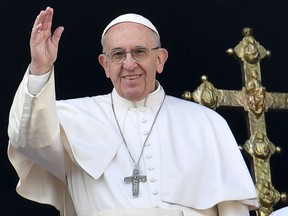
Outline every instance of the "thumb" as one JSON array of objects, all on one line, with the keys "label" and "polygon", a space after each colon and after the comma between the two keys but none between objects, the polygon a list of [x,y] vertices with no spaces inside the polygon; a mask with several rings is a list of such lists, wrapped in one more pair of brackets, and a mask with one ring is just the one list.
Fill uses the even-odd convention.
[{"label": "thumb", "polygon": [[60,40],[62,34],[64,30],[64,27],[61,26],[57,28],[54,32],[51,39],[52,43],[57,46]]}]

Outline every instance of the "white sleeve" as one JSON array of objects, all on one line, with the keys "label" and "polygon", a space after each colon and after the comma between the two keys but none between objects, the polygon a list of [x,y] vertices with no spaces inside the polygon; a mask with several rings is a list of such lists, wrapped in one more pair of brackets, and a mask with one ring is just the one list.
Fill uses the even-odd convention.
[{"label": "white sleeve", "polygon": [[49,72],[43,75],[33,75],[29,74],[28,81],[28,91],[30,94],[35,96],[36,95],[42,90],[47,83],[51,74],[51,72]]},{"label": "white sleeve", "polygon": [[[45,85],[35,97],[28,92],[28,84],[29,74],[27,70],[22,81],[17,90],[11,107],[9,115],[8,134],[10,143],[14,150],[26,157],[25,159],[29,159],[38,165],[45,168],[62,180],[65,180],[64,171],[64,159],[65,151],[62,143],[60,127],[57,112],[55,95],[54,74],[52,69],[51,75]],[[10,159],[14,161],[14,164],[22,165],[16,157],[14,157],[17,154],[14,152],[10,155]],[[34,77],[31,79],[38,78],[40,77]],[[43,76],[41,79],[43,84]],[[49,75],[46,74],[44,77]]]},{"label": "white sleeve", "polygon": [[247,205],[242,204],[238,202],[232,201],[226,201],[228,202],[223,202],[218,204],[218,212],[219,216],[249,216],[249,210],[247,206]]}]

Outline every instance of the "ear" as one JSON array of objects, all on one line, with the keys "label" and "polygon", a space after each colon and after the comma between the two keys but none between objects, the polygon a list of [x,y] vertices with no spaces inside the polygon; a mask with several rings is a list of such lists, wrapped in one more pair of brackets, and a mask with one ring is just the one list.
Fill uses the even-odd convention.
[{"label": "ear", "polygon": [[104,54],[100,54],[98,57],[98,60],[100,64],[103,68],[105,72],[107,78],[110,78],[110,73],[108,69],[108,65],[107,58]]},{"label": "ear", "polygon": [[160,48],[159,51],[157,59],[157,67],[156,69],[159,74],[163,72],[164,67],[165,63],[168,58],[168,51],[166,49],[162,48]]}]

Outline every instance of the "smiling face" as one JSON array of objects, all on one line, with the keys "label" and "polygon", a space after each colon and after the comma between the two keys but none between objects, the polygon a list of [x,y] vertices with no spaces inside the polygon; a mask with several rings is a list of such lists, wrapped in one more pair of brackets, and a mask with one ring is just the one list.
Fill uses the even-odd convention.
[{"label": "smiling face", "polygon": [[143,25],[130,22],[124,22],[111,27],[106,34],[103,43],[103,51],[107,53],[117,49],[122,49],[126,51],[126,58],[122,63],[112,62],[110,56],[106,56],[105,54],[100,54],[98,59],[105,71],[106,77],[110,78],[117,92],[120,96],[132,101],[138,101],[147,97],[149,93],[153,92],[155,90],[156,80],[156,73],[162,73],[165,62],[169,56],[165,49],[161,48],[149,51],[147,57],[140,61],[134,60],[131,55],[130,50],[137,47],[152,48],[160,46],[155,33],[151,30]]}]

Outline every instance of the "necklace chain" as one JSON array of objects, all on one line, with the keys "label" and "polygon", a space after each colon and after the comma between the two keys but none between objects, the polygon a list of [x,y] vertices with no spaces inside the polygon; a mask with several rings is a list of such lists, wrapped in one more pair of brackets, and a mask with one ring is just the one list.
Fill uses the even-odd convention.
[{"label": "necklace chain", "polygon": [[125,138],[120,126],[118,119],[116,115],[114,106],[112,94],[111,95],[111,102],[113,114],[117,124],[119,130],[124,143],[127,150],[131,159],[133,162],[135,167],[138,167],[140,162],[140,160],[143,154],[145,145],[151,133],[154,126],[159,113],[163,105],[164,101],[166,97],[166,95],[164,95],[163,99],[160,105],[159,109],[158,109],[151,126],[147,136],[142,146],[140,154],[138,159],[136,162],[132,155]]}]

